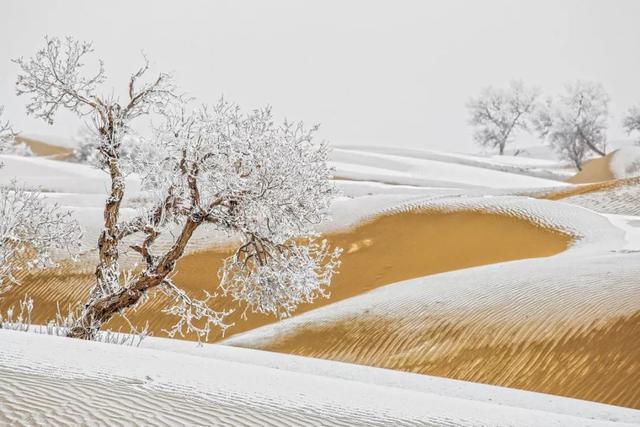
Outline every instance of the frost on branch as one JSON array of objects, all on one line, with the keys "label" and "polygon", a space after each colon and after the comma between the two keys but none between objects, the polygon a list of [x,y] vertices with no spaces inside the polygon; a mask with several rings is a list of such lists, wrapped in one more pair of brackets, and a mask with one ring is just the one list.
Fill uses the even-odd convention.
[{"label": "frost on branch", "polygon": [[[95,167],[109,173],[108,156],[101,155],[101,144],[104,142],[97,131],[90,127],[83,127],[75,138],[75,148],[73,152],[73,157],[75,161]],[[143,139],[129,130],[121,135],[120,145],[118,150],[120,159],[121,169],[124,175],[128,175],[137,171],[141,162],[149,156],[157,154],[148,150],[148,146]],[[112,147],[107,148],[103,148],[102,151],[113,151]]]},{"label": "frost on branch", "polygon": [[45,38],[46,46],[38,51],[34,57],[28,60],[21,58],[14,60],[22,69],[23,74],[19,75],[16,85],[18,95],[26,94],[31,96],[31,100],[27,106],[27,113],[42,119],[51,124],[57,111],[61,107],[80,114],[85,114],[89,112],[91,107],[96,107],[99,101],[95,97],[96,87],[105,80],[104,68],[100,60],[97,71],[89,75],[83,75],[84,57],[93,51],[91,43],[76,41],[68,37],[63,41],[57,38]]},{"label": "frost on branch", "polygon": [[[301,123],[274,124],[270,108],[259,109],[244,115],[237,106],[221,100],[214,108],[199,110],[178,125],[170,123],[158,136],[164,156],[158,163],[150,166],[144,180],[148,187],[155,190],[160,189],[162,194],[170,191],[176,202],[185,203],[191,213],[195,210],[207,220],[226,230],[268,237],[277,244],[310,231],[310,225],[320,222],[325,216],[335,189],[330,180],[331,170],[326,163],[328,146],[312,141],[317,128],[306,129]],[[181,214],[181,209],[174,209],[174,214]]]},{"label": "frost on branch", "polygon": [[76,221],[72,219],[69,212],[61,211],[57,206],[46,204],[40,194],[28,191],[20,187],[14,182],[8,186],[0,188],[0,294],[4,292],[17,283],[16,273],[24,268],[45,268],[55,266],[53,255],[58,251],[63,251],[72,256],[80,246],[81,232]]},{"label": "frost on branch", "polygon": [[318,242],[310,238],[301,245],[294,241],[288,243],[276,245],[265,239],[251,236],[250,240],[243,244],[236,254],[226,260],[220,272],[221,279],[220,287],[225,294],[231,295],[234,300],[243,302],[255,312],[275,315],[281,318],[289,316],[299,304],[312,302],[318,297],[328,297],[326,289],[331,283],[332,276],[340,264],[339,258],[341,249],[330,250],[326,240]]},{"label": "frost on branch", "polygon": [[169,330],[164,331],[172,338],[179,334],[182,338],[188,334],[195,333],[199,341],[207,341],[213,328],[219,328],[223,333],[231,325],[225,324],[225,317],[232,313],[232,310],[217,311],[211,308],[209,303],[217,297],[204,290],[205,297],[201,299],[192,298],[184,291],[177,286],[168,278],[160,287],[161,291],[172,299],[174,304],[167,307],[162,310],[165,314],[173,315],[177,317],[176,324]]}]

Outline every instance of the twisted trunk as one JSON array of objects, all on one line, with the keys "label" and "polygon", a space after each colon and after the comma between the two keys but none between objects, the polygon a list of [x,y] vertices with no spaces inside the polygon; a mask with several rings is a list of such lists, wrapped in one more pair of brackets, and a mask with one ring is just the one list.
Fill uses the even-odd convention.
[{"label": "twisted trunk", "polygon": [[118,261],[119,255],[118,244],[119,240],[117,227],[119,219],[121,203],[125,192],[125,185],[124,178],[117,159],[113,158],[109,162],[109,168],[111,180],[111,189],[110,194],[105,204],[104,215],[104,227],[98,239],[98,249],[99,261],[95,272],[96,280],[96,284],[91,293],[90,299],[107,294],[111,291],[118,282],[119,270]]},{"label": "twisted trunk", "polygon": [[159,259],[155,265],[150,267],[144,272],[130,285],[115,292],[91,301],[83,311],[75,326],[71,328],[67,334],[68,337],[84,339],[92,339],[100,328],[112,318],[114,314],[134,306],[148,290],[160,285],[174,271],[176,263],[182,256],[190,238],[201,222],[189,218],[185,223],[179,236],[172,247],[164,256]]}]

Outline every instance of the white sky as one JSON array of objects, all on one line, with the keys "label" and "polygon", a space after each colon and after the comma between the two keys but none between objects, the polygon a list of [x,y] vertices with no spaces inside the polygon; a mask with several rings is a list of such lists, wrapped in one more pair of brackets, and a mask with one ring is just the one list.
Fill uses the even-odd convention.
[{"label": "white sky", "polygon": [[8,60],[19,56],[31,56],[43,43],[44,34],[93,40],[97,52],[105,61],[110,84],[123,91],[129,73],[138,68],[141,49],[151,58],[155,71],[174,71],[180,86],[203,102],[214,102],[221,94],[248,109],[271,103],[276,113],[297,120],[322,123],[321,136],[336,144],[391,145],[464,151],[474,150],[464,103],[485,85],[505,85],[514,77],[539,86],[549,95],[561,89],[564,83],[578,78],[601,81],[612,96],[611,140],[625,137],[619,123],[624,112],[640,98],[640,0],[563,1],[473,1],[272,1],[104,1],[4,0],[0,2],[0,104],[6,105],[5,114],[23,132],[65,136],[74,135],[82,124],[71,115],[60,115],[54,127],[24,116],[25,99],[15,97],[14,85],[18,68]]}]

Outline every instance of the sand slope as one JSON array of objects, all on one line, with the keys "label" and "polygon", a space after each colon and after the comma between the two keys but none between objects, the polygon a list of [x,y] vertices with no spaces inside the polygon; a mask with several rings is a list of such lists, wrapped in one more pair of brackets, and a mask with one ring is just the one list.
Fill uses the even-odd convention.
[{"label": "sand slope", "polygon": [[611,180],[635,177],[640,175],[640,147],[636,146],[625,146],[608,154],[603,157],[595,158],[586,162],[583,166],[583,170],[567,180],[569,183],[579,184],[599,182]]},{"label": "sand slope", "polygon": [[[332,244],[344,248],[343,264],[331,287],[331,297],[300,307],[297,314],[360,294],[383,285],[445,271],[511,260],[553,255],[566,249],[572,238],[571,232],[560,233],[550,224],[537,225],[525,218],[500,213],[485,212],[462,208],[456,212],[444,212],[442,206],[420,211],[397,212],[376,217],[356,227],[326,235]],[[83,268],[73,264],[56,271],[34,274],[23,278],[23,285],[4,296],[0,308],[16,305],[26,294],[33,298],[36,306],[33,322],[45,323],[56,315],[58,303],[65,309],[70,304],[78,304],[85,298],[94,282],[93,268],[90,264]],[[178,272],[175,278],[176,283],[195,294],[204,286],[211,291],[216,291],[217,273],[229,251],[215,248],[189,254],[178,263]],[[157,296],[128,317],[137,325],[148,323],[152,332],[158,336],[173,325],[174,319],[158,312],[168,300],[162,295]],[[240,319],[241,307],[228,321],[237,323],[226,334],[234,334],[276,321],[274,317],[250,313],[247,320]],[[222,298],[214,304],[221,309],[237,306],[229,298]],[[125,321],[117,319],[108,326],[116,329],[128,326]]]},{"label": "sand slope", "polygon": [[567,190],[560,190],[544,194],[540,197],[552,200],[559,200],[594,210],[602,213],[640,216],[640,177],[628,178],[581,185]]},{"label": "sand slope", "polygon": [[73,150],[69,148],[41,141],[41,140],[20,135],[16,139],[17,142],[27,145],[34,155],[48,157],[57,160],[70,160],[73,156]]},{"label": "sand slope", "polygon": [[[637,344],[640,333],[640,257],[636,254],[615,254],[606,258],[596,257],[520,261],[453,272],[391,285],[279,323],[232,337],[227,344],[336,360],[494,384],[640,408],[640,391],[635,385],[640,382],[640,349]],[[603,268],[608,270],[607,276],[600,274]]]},{"label": "sand slope", "polygon": [[235,336],[224,343],[324,358],[514,387],[640,408],[640,395],[635,385],[640,379],[640,348],[636,345],[640,334],[640,259],[635,252],[615,250],[625,247],[627,234],[600,215],[571,205],[554,202],[541,203],[534,213],[535,203],[517,198],[495,198],[448,202],[449,208],[473,205],[513,212],[523,209],[522,215],[533,215],[543,222],[555,222],[560,229],[563,222],[582,238],[568,252],[545,259],[532,259],[456,271],[390,285],[276,324]]}]

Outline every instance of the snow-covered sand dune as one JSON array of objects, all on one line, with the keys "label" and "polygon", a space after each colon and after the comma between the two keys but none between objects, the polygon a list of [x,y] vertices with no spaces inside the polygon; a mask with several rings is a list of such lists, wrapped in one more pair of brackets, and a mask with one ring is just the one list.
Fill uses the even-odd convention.
[{"label": "snow-covered sand dune", "polygon": [[545,196],[551,199],[558,200],[588,208],[598,212],[614,214],[640,216],[640,178],[636,177],[600,183],[584,185],[566,192],[561,190]]},{"label": "snow-covered sand dune", "polygon": [[233,353],[193,348],[181,344],[151,343],[149,349],[70,340],[52,336],[0,330],[1,346],[0,422],[16,425],[46,424],[51,425],[85,424],[134,425],[351,425],[510,426],[629,426],[640,421],[639,412],[621,408],[497,388],[437,379],[422,378],[409,374],[387,372],[358,366],[351,373],[347,366],[328,362],[298,359],[292,364],[273,355],[237,350]]},{"label": "snow-covered sand dune", "polygon": [[[332,153],[332,164],[336,169],[336,176],[342,178],[398,184],[460,188],[491,188],[495,189],[506,188],[510,189],[540,187],[554,187],[568,185],[560,181],[536,177],[536,173],[528,172],[524,167],[507,165],[505,161],[491,160],[473,156],[458,155],[424,151],[420,152],[387,151],[379,152],[363,150],[335,149]],[[550,168],[557,165],[544,161],[533,162],[541,167],[540,163]],[[551,178],[551,173],[545,174]]]},{"label": "snow-covered sand dune", "polygon": [[556,257],[499,264],[445,273],[386,286],[352,298],[227,339],[225,344],[283,352],[527,389],[637,407],[640,400],[640,391],[636,386],[640,381],[638,337],[640,333],[640,260],[639,254],[617,253],[606,256]]},{"label": "snow-covered sand dune", "polygon": [[633,385],[640,382],[640,349],[637,345],[640,327],[640,259],[637,253],[640,243],[633,222],[610,219],[591,211],[566,203],[512,197],[462,198],[414,201],[395,210],[443,209],[452,212],[462,209],[517,215],[576,236],[576,243],[567,252],[544,259],[530,259],[449,272],[390,285],[286,320],[232,337],[224,342],[228,344],[330,359],[522,388],[636,407],[640,405],[640,391]]},{"label": "snow-covered sand dune", "polygon": [[[604,185],[593,191],[560,181],[569,174],[563,163],[515,156],[494,157],[374,147],[362,148],[345,147],[332,154],[343,196],[332,206],[333,219],[317,228],[345,248],[343,274],[339,276],[330,305],[230,338],[226,343],[397,369],[390,371],[221,346],[206,346],[202,353],[191,344],[151,339],[143,343],[143,350],[1,331],[0,423],[29,425],[48,418],[49,423],[301,425],[617,425],[640,423],[637,411],[483,385],[420,376],[400,371],[435,374],[640,408],[640,350],[636,344],[640,335],[640,217],[635,217],[638,185]],[[1,302],[0,310],[17,301],[25,291],[39,299],[35,307],[51,317],[57,302],[81,301],[91,284],[93,247],[100,226],[106,180],[102,173],[82,165],[39,158],[1,156],[0,184],[16,177],[29,188],[45,190],[51,201],[71,209],[86,230],[84,263],[29,278],[24,287]],[[191,277],[189,289],[200,289],[204,282],[213,284],[226,236],[205,229],[196,236],[178,276]],[[133,192],[124,202],[123,216],[132,216],[146,202],[134,175],[127,182]],[[161,299],[154,299],[131,318],[156,320]],[[135,259],[125,252],[123,264]],[[262,325],[248,321],[246,328]],[[64,361],[61,354],[73,353]],[[537,200],[526,195],[552,199]]]},{"label": "snow-covered sand dune", "polygon": [[[330,289],[330,299],[320,298],[299,308],[297,313],[345,299],[380,286],[412,278],[468,267],[519,259],[552,255],[564,251],[573,240],[588,235],[594,235],[603,227],[602,235],[621,238],[621,232],[610,225],[608,221],[584,209],[578,209],[577,214],[557,208],[565,205],[553,202],[512,197],[478,198],[437,198],[421,202],[422,210],[417,212],[410,209],[416,202],[402,202],[401,208],[381,210],[382,215],[367,218],[363,223],[339,232],[325,234],[332,244],[344,248],[343,264]],[[69,265],[54,272],[24,278],[22,287],[6,296],[5,305],[17,304],[25,293],[34,299],[37,308],[33,320],[38,323],[45,322],[55,316],[58,303],[65,309],[68,304],[77,305],[86,297],[95,280],[92,264]],[[217,272],[229,252],[223,248],[210,248],[186,255],[178,264],[178,272],[174,279],[183,288],[197,294],[204,286],[211,291],[215,291]],[[167,301],[162,295],[158,295],[128,317],[137,324],[149,323],[150,330],[158,334],[171,327],[174,321],[172,317],[157,314]],[[241,309],[228,318],[228,323],[235,323],[226,336],[277,321],[275,317],[248,313],[248,319],[241,318]],[[229,298],[219,297],[214,304],[221,309],[238,306]],[[114,328],[127,327],[127,323],[120,318],[109,325]],[[575,216],[575,223],[568,224],[567,215]],[[600,244],[607,244],[602,238]]]}]

